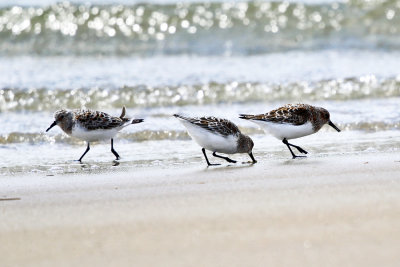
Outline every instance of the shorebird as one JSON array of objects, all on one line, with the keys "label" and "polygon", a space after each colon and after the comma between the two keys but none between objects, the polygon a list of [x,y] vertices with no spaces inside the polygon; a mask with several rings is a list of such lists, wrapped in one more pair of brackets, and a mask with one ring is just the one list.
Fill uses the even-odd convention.
[{"label": "shorebird", "polygon": [[78,161],[81,162],[83,158],[90,149],[90,142],[111,139],[111,152],[115,155],[117,160],[120,159],[119,154],[114,150],[113,143],[113,138],[120,130],[129,125],[143,122],[143,119],[133,119],[125,118],[126,108],[123,106],[121,115],[119,117],[115,117],[103,112],[87,110],[74,110],[70,111],[66,110],[59,110],[54,113],[55,120],[46,131],[47,132],[52,128],[57,125],[68,135],[87,142],[87,147],[85,151]]},{"label": "shorebird", "polygon": [[330,114],[326,109],[305,104],[289,104],[273,110],[264,114],[252,115],[240,114],[240,118],[243,119],[249,120],[261,126],[266,131],[283,142],[288,148],[292,155],[293,159],[297,157],[305,157],[295,155],[291,148],[292,147],[296,148],[301,153],[305,154],[309,153],[302,148],[288,142],[288,140],[305,136],[316,133],[321,129],[323,125],[328,124],[340,133],[340,129],[334,125],[330,119]]},{"label": "shorebird", "polygon": [[250,137],[242,134],[236,125],[228,120],[214,117],[208,117],[194,118],[182,116],[183,115],[174,114],[186,128],[190,136],[202,147],[202,151],[208,166],[219,165],[221,164],[211,164],[208,159],[205,150],[206,149],[213,152],[212,156],[224,159],[231,163],[236,163],[236,161],[226,157],[216,154],[217,152],[226,154],[247,153],[252,160],[253,164],[257,162],[254,158],[252,151],[254,144]]}]

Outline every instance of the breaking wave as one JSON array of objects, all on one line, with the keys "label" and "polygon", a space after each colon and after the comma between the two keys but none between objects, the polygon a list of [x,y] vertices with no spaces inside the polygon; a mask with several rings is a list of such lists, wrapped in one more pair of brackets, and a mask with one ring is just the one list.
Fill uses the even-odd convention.
[{"label": "breaking wave", "polygon": [[261,101],[277,101],[281,100],[292,101],[340,100],[391,97],[400,97],[400,77],[379,79],[374,76],[364,76],[353,78],[325,80],[314,82],[300,82],[284,84],[252,83],[248,82],[242,83],[235,82],[227,83],[210,83],[195,85],[170,86],[154,87],[144,85],[131,87],[127,86],[115,89],[101,88],[59,89],[37,88],[30,89],[8,88],[0,89],[0,111],[53,111],[60,108],[85,108],[100,109],[119,108],[124,105],[129,108],[141,108],[171,106],[200,105],[207,104],[256,102]]}]

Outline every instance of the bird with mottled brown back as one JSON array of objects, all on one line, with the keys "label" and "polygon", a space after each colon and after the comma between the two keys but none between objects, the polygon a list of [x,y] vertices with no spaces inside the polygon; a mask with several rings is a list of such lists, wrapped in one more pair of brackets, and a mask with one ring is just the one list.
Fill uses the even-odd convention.
[{"label": "bird with mottled brown back", "polygon": [[239,118],[249,120],[260,125],[263,129],[282,141],[287,146],[293,157],[293,158],[300,157],[294,154],[291,147],[295,147],[300,153],[307,154],[308,152],[301,148],[288,142],[288,140],[306,136],[317,132],[321,129],[323,125],[328,124],[340,133],[340,129],[331,122],[329,113],[326,109],[306,104],[297,104],[295,105],[289,104],[263,114],[254,115],[240,114]]},{"label": "bird with mottled brown back", "polygon": [[46,131],[46,132],[57,125],[67,134],[87,142],[87,149],[78,161],[80,161],[90,149],[90,142],[111,139],[111,152],[115,155],[117,160],[121,158],[120,157],[113,147],[113,139],[116,134],[125,127],[129,125],[143,122],[143,119],[130,119],[125,117],[126,110],[123,106],[121,114],[119,117],[115,117],[101,111],[83,110],[74,110],[70,111],[66,110],[59,110],[54,113],[55,120]]}]

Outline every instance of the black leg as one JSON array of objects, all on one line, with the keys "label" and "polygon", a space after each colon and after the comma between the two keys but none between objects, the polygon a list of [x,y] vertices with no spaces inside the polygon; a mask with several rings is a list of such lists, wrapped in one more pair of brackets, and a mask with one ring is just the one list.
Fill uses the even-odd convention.
[{"label": "black leg", "polygon": [[252,161],[253,164],[257,163],[257,162],[254,157],[251,151],[249,154],[249,155],[251,158],[253,162]]},{"label": "black leg", "polygon": [[292,155],[293,159],[297,158],[298,157],[306,157],[304,156],[298,156],[294,154],[290,146],[296,147],[295,148],[301,153],[308,154],[306,153],[309,153],[300,147],[289,143],[285,137],[282,141],[285,145],[286,144]]},{"label": "black leg", "polygon": [[300,147],[289,143],[289,145],[295,147],[299,152],[304,154],[308,154],[309,153]]},{"label": "black leg", "polygon": [[213,156],[216,157],[224,159],[229,162],[232,163],[236,163],[237,161],[230,159],[231,158],[221,156],[216,154],[216,152],[213,152]]},{"label": "black leg", "polygon": [[114,150],[113,145],[113,139],[111,139],[111,152],[116,156],[116,160],[119,160],[120,158],[119,154]]},{"label": "black leg", "polygon": [[204,148],[202,148],[202,151],[205,158],[208,166],[212,166],[221,165],[219,164],[210,164],[209,160],[208,159]]},{"label": "black leg", "polygon": [[81,162],[82,159],[90,149],[90,144],[91,143],[87,142],[87,147],[85,151],[81,157],[80,157],[78,161]]}]

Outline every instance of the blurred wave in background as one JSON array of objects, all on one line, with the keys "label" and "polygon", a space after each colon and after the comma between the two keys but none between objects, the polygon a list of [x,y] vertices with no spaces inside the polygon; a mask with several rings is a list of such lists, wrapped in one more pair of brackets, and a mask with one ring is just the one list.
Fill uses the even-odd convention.
[{"label": "blurred wave in background", "polygon": [[151,3],[130,5],[124,4],[84,4],[64,2],[46,6],[5,6],[0,9],[0,36],[2,40],[0,50],[2,55],[79,55],[128,56],[179,55],[184,54],[209,56],[214,55],[252,55],[293,50],[342,49],[356,48],[361,49],[380,49],[395,50],[400,48],[400,18],[398,14],[400,5],[396,0],[382,0],[364,1],[353,0],[344,3],[334,2],[308,4],[299,2],[213,2],[201,3],[197,2],[173,3]]}]

